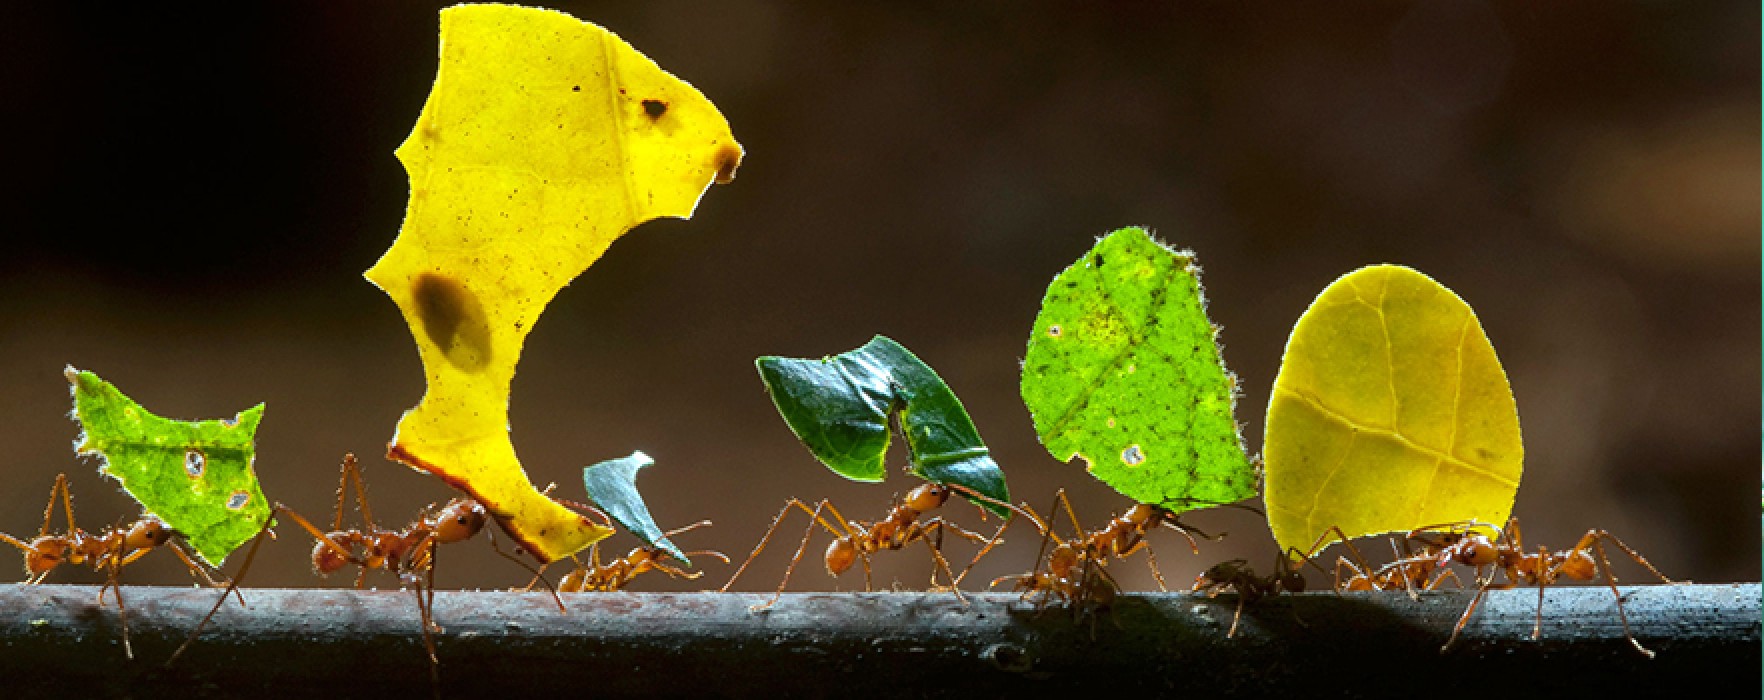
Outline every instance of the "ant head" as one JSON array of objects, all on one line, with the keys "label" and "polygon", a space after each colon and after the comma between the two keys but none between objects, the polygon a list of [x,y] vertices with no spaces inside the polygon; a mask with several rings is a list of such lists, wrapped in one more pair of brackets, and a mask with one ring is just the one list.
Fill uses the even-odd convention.
[{"label": "ant head", "polygon": [[334,532],[326,535],[324,539],[316,542],[312,554],[312,562],[315,572],[322,576],[331,574],[350,563],[350,556],[338,550],[340,548],[346,551],[348,547],[345,533],[339,532]]},{"label": "ant head", "polygon": [[825,556],[825,564],[830,575],[837,576],[849,569],[855,563],[858,553],[855,541],[849,537],[841,537],[832,541],[827,548]]},{"label": "ant head", "polygon": [[951,491],[947,486],[933,483],[927,483],[918,486],[911,490],[904,499],[904,506],[921,513],[936,509],[945,503],[950,495]]},{"label": "ant head", "polygon": [[434,533],[437,543],[449,543],[463,541],[477,534],[484,526],[488,519],[487,510],[475,500],[455,499],[447,504],[436,517]]},{"label": "ant head", "polygon": [[172,531],[161,521],[153,517],[142,517],[128,531],[125,536],[124,543],[125,550],[149,549],[162,545],[170,538]]}]

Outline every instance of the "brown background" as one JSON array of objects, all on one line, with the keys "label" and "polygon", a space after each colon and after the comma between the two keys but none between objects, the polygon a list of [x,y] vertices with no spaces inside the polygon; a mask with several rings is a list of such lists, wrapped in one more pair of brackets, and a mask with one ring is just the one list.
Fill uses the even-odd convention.
[{"label": "brown background", "polygon": [[[1516,508],[1530,540],[1565,547],[1591,526],[1614,530],[1676,578],[1755,581],[1760,408],[1758,6],[1754,3],[1378,3],[1270,8],[1218,2],[1105,13],[1071,4],[961,3],[959,8],[777,5],[749,0],[721,3],[571,4],[565,9],[610,28],[716,101],[750,154],[734,184],[709,191],[693,222],[657,221],[634,231],[553,303],[528,341],[512,395],[513,438],[533,479],[579,496],[581,466],[643,448],[660,462],[641,482],[664,525],[715,519],[680,543],[745,555],[786,498],[832,498],[850,517],[877,518],[910,478],[875,487],[846,482],[815,463],[778,419],[751,367],[754,356],[834,354],[888,333],[936,367],[964,400],[1020,497],[1041,508],[1064,486],[1091,527],[1126,500],[1040,449],[1017,394],[1018,361],[1046,282],[1108,229],[1138,223],[1199,254],[1228,363],[1243,379],[1239,417],[1258,450],[1267,396],[1289,327],[1323,285],[1363,263],[1405,262],[1448,284],[1476,308],[1513,381],[1529,453]],[[317,519],[328,518],[339,455],[362,453],[381,518],[402,518],[452,494],[439,482],[378,458],[397,418],[423,391],[418,357],[393,303],[359,276],[392,241],[405,208],[406,180],[391,153],[409,131],[434,74],[434,6],[316,3],[183,17],[134,7],[79,16],[8,6],[0,15],[6,252],[0,274],[0,531],[32,533],[54,473],[68,471],[88,528],[133,516],[136,507],[74,455],[63,364],[94,370],[170,418],[222,417],[265,400],[257,467],[267,493]],[[1250,512],[1212,510],[1190,520],[1231,536],[1193,556],[1169,533],[1154,539],[1166,577],[1183,587],[1204,566],[1235,556],[1273,557],[1265,522]],[[447,549],[438,578],[443,586],[510,587],[527,577],[479,541]],[[307,573],[307,537],[283,527],[251,585],[328,585]],[[980,567],[980,579],[1028,570],[1036,539],[1026,528]],[[877,583],[924,587],[928,557],[918,550],[885,558]],[[803,521],[796,520],[741,587],[774,586]],[[156,554],[127,571],[128,582],[185,582],[174,560]],[[701,583],[645,579],[640,590],[717,586],[733,568],[709,562]],[[860,588],[817,572],[818,539],[796,589]],[[1143,563],[1112,567],[1129,589],[1151,586]],[[978,529],[977,513],[963,506],[948,515]],[[89,572],[61,572],[54,581],[94,580]]]}]

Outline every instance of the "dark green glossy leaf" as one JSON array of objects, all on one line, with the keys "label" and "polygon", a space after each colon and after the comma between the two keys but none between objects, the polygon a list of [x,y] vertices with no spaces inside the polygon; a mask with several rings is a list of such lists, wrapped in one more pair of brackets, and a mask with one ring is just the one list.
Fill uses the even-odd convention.
[{"label": "dark green glossy leaf", "polygon": [[[891,439],[891,421],[896,419],[908,445],[913,473],[931,482],[963,487],[1000,502],[1010,501],[1004,477],[958,398],[931,368],[898,343],[881,335],[863,346],[840,355],[818,359],[760,357],[755,364],[784,421],[816,458],[838,473],[856,481],[880,482],[885,475],[884,457]],[[1007,508],[975,498],[974,502],[1001,517],[1009,517]]]},{"label": "dark green glossy leaf", "polygon": [[654,463],[652,458],[637,450],[628,457],[604,461],[584,469],[585,486],[589,500],[605,512],[625,529],[650,546],[661,550],[688,566],[690,561],[664,534],[651,515],[635,484],[636,476],[640,470]]}]

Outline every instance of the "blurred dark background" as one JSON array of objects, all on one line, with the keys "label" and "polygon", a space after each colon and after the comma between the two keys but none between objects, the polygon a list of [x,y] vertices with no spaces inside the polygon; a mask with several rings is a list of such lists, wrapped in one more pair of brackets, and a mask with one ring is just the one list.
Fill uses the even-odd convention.
[{"label": "blurred dark background", "polygon": [[[1565,548],[1590,527],[1610,528],[1675,578],[1756,581],[1755,501],[1760,451],[1759,7],[1757,3],[1473,2],[1318,4],[1176,3],[1152,10],[1013,3],[806,5],[738,2],[565,3],[559,8],[608,27],[714,100],[749,153],[735,184],[710,190],[693,220],[641,225],[555,300],[527,342],[512,396],[513,439],[532,479],[579,498],[581,466],[643,449],[659,461],[639,482],[664,526],[714,519],[679,543],[744,557],[787,498],[831,498],[850,518],[878,518],[911,478],[876,486],[848,483],[817,464],[778,419],[751,366],[757,354],[830,355],[887,333],[931,363],[963,398],[1019,497],[1042,509],[1063,486],[1090,528],[1126,506],[1125,498],[1041,450],[1017,393],[1019,359],[1046,283],[1107,230],[1139,223],[1198,253],[1228,363],[1243,379],[1239,414],[1251,449],[1260,449],[1264,409],[1289,327],[1326,283],[1363,264],[1398,261],[1426,271],[1475,306],[1516,391],[1529,459],[1515,508],[1529,541]],[[186,15],[134,5],[86,13],[11,4],[0,10],[0,113],[5,249],[0,261],[0,531],[34,534],[54,474],[68,472],[87,529],[136,515],[137,506],[74,454],[64,364],[94,370],[166,417],[215,418],[267,401],[256,468],[269,496],[328,521],[340,455],[362,454],[377,516],[391,522],[453,495],[442,483],[380,458],[397,419],[424,391],[418,356],[394,304],[360,275],[393,240],[406,206],[406,179],[392,152],[412,126],[435,73],[437,4],[301,3]],[[1275,552],[1264,521],[1254,513],[1215,509],[1188,520],[1231,535],[1193,557],[1172,533],[1153,538],[1167,579],[1183,588],[1206,565],[1241,555],[1264,567]],[[477,540],[441,554],[440,585],[497,588],[528,579]],[[309,574],[307,536],[285,526],[248,581],[257,586],[348,585]],[[738,588],[774,587],[804,525],[798,514]],[[1029,569],[1038,537],[1014,527],[1009,546],[981,563],[976,581]],[[924,588],[930,559],[920,548],[879,559],[877,584]],[[817,569],[825,535],[814,541],[793,590],[861,589],[857,573],[836,582]],[[175,558],[155,554],[125,572],[128,583],[185,583]],[[714,588],[734,569],[708,560],[701,582],[645,577],[637,590]],[[1129,589],[1153,585],[1142,562],[1111,567]],[[988,526],[965,505],[945,514],[977,530]],[[91,572],[62,571],[52,581],[97,581]]]}]

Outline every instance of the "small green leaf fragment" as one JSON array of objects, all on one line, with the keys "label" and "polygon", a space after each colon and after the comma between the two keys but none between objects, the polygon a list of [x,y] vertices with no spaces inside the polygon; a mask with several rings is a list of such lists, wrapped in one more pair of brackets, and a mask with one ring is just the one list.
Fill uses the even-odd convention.
[{"label": "small green leaf fragment", "polygon": [[93,373],[66,368],[75,404],[75,417],[85,429],[74,446],[79,455],[97,454],[101,460],[100,472],[117,479],[147,512],[183,534],[203,560],[216,568],[241,544],[257,534],[268,519],[270,510],[253,470],[254,435],[264,410],[263,403],[241,412],[232,420],[179,421],[162,418],[150,412]]},{"label": "small green leaf fragment", "polygon": [[[878,335],[860,348],[832,357],[805,359],[768,356],[756,359],[756,366],[781,416],[797,437],[825,466],[854,481],[879,482],[885,477],[884,458],[891,439],[890,420],[896,416],[908,446],[913,473],[933,483],[956,485],[1002,503],[1010,501],[1004,477],[958,398],[928,365],[894,340]],[[971,498],[975,504],[1004,518],[1010,511],[998,504]]]},{"label": "small green leaf fragment", "polygon": [[1243,447],[1240,429],[1233,416],[1237,380],[1223,365],[1214,327],[1206,316],[1203,292],[1192,253],[1171,250],[1140,228],[1125,228],[1109,234],[1051,282],[1028,340],[1020,391],[1043,444],[1057,460],[1082,457],[1093,475],[1135,501],[1158,505],[1175,512],[1238,501],[1255,496],[1259,474]]},{"label": "small green leaf fragment", "polygon": [[640,470],[654,464],[653,459],[641,451],[635,451],[630,456],[609,460],[584,468],[584,479],[588,498],[627,531],[634,535],[651,547],[659,549],[688,566],[692,563],[666,536],[656,523],[634,482]]}]

